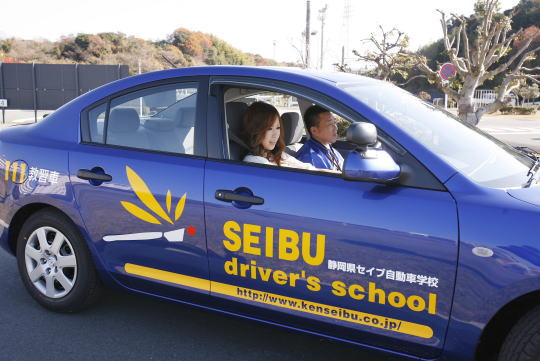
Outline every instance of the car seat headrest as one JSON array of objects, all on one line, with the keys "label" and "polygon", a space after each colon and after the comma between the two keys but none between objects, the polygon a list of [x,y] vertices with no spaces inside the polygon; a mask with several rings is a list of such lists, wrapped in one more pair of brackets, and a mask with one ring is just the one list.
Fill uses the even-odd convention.
[{"label": "car seat headrest", "polygon": [[132,108],[116,108],[111,111],[108,121],[108,129],[110,132],[119,133],[135,132],[139,127],[140,123],[140,119],[136,110]]},{"label": "car seat headrest", "polygon": [[294,144],[295,143],[299,143],[302,137],[303,130],[304,128],[301,120],[298,113],[294,112],[286,112],[281,115],[281,117],[284,129],[284,141],[286,145]]},{"label": "car seat headrest", "polygon": [[233,134],[239,135],[242,127],[243,116],[248,108],[248,104],[241,102],[231,102],[226,104],[226,108],[227,122],[229,127],[229,131],[235,133]]}]

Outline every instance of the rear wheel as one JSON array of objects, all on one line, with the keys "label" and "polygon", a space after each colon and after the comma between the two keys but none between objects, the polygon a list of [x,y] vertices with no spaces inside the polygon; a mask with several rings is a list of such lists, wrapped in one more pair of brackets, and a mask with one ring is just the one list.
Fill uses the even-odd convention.
[{"label": "rear wheel", "polygon": [[505,340],[502,346],[499,354],[498,361],[535,361],[540,360],[540,307],[536,307],[524,315],[512,328]]},{"label": "rear wheel", "polygon": [[31,216],[22,227],[17,244],[17,259],[20,276],[25,286],[34,299],[44,307],[57,312],[75,312],[92,304],[99,297],[101,286],[87,244],[71,221],[62,214],[51,210],[42,210]]}]

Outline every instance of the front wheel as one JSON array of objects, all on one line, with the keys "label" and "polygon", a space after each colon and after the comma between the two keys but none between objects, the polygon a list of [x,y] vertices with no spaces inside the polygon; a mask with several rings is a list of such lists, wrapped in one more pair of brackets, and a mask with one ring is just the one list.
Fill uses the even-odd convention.
[{"label": "front wheel", "polygon": [[527,313],[514,325],[504,341],[499,354],[498,361],[535,361],[540,360],[540,307],[536,307]]},{"label": "front wheel", "polygon": [[101,286],[87,244],[71,221],[62,214],[51,210],[42,210],[31,216],[24,224],[18,238],[17,247],[17,257],[19,272],[25,286],[33,298],[44,307],[57,312],[76,312],[92,304],[99,297]]}]

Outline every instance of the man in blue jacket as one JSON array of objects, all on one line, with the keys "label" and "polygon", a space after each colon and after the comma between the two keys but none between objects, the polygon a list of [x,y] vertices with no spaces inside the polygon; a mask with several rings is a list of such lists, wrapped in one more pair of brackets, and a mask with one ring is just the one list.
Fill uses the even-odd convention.
[{"label": "man in blue jacket", "polygon": [[333,115],[326,109],[317,105],[314,105],[307,109],[304,115],[304,120],[308,131],[311,137],[300,149],[296,154],[296,158],[301,161],[306,163],[310,163],[317,168],[323,169],[327,169],[341,172],[343,167],[344,160],[340,153],[331,146],[338,138],[336,121]]}]

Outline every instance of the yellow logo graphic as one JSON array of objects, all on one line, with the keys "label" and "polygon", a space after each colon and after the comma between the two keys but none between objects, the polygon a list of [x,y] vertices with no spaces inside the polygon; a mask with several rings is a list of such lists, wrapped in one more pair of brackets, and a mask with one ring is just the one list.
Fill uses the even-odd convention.
[{"label": "yellow logo graphic", "polygon": [[[163,221],[172,224],[179,220],[183,213],[186,200],[186,193],[177,201],[173,216],[172,211],[172,195],[169,189],[166,196],[166,210],[161,206],[144,181],[135,171],[126,165],[126,173],[130,186],[138,198],[153,214],[130,202],[121,201],[121,205],[132,215],[148,223],[161,225]],[[157,239],[164,237],[170,242],[183,242],[185,227],[168,232],[149,232],[114,235],[108,235],[103,237],[104,241],[108,242]],[[187,231],[188,235],[192,236],[196,234],[196,230],[194,226],[188,226]]]},{"label": "yellow logo graphic", "polygon": [[5,161],[5,171],[4,180],[7,181],[11,180],[13,182],[18,184],[22,184],[28,177],[27,170],[27,163],[21,160],[12,162],[10,161]]},{"label": "yellow logo graphic", "polygon": [[[141,177],[134,171],[130,167],[126,166],[126,173],[132,189],[140,200],[149,210],[153,211],[156,215],[170,224],[174,224],[171,218],[172,195],[169,189],[166,196],[166,204],[167,212],[163,209]],[[129,213],[142,220],[154,224],[163,224],[160,220],[148,212],[134,204],[129,202],[122,201],[121,204]],[[186,198],[186,194],[185,192],[178,202],[175,208],[174,217],[175,223],[181,216],[184,209]]]}]

